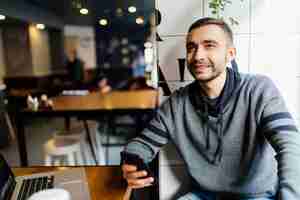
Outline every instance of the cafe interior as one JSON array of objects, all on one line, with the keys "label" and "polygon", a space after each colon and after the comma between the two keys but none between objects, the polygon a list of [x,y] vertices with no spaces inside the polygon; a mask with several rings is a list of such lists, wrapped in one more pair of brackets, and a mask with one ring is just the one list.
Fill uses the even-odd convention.
[{"label": "cafe interior", "polygon": [[[211,11],[207,0],[190,0],[184,5],[172,1],[138,0],[123,1],[119,0],[104,1],[94,0],[0,0],[0,153],[11,168],[15,176],[26,175],[43,172],[73,170],[75,174],[81,174],[77,170],[83,169],[84,182],[89,186],[86,193],[82,190],[76,195],[66,198],[60,198],[56,200],[92,199],[111,200],[147,199],[173,200],[184,192],[188,186],[188,174],[181,159],[172,144],[166,146],[149,165],[161,183],[142,190],[133,191],[127,187],[120,168],[120,153],[127,142],[139,134],[147,124],[161,103],[176,89],[191,83],[194,79],[185,67],[185,36],[188,26],[197,18],[211,15]],[[263,1],[253,1],[232,2],[223,14],[229,18],[232,25],[238,51],[236,60],[241,72],[266,74],[272,78],[287,101],[287,105],[295,119],[297,125],[300,125],[300,72],[298,55],[300,41],[298,30],[294,30],[293,20],[275,35],[269,30],[277,30],[275,25],[266,26],[261,23],[270,18],[264,14],[267,9],[276,15],[282,6],[275,3],[271,6]],[[277,62],[272,57],[264,54],[277,55],[271,45],[275,39],[279,44],[292,49],[292,53],[277,56]],[[283,75],[280,65],[287,62],[290,67]],[[28,191],[25,200],[31,195]],[[282,35],[288,36],[286,41]],[[293,15],[290,19],[297,19]],[[87,193],[87,197],[80,196]]]},{"label": "cafe interior", "polygon": [[[99,176],[98,183],[92,183],[94,188],[101,187],[102,193],[90,191],[93,199],[120,199],[125,187],[120,172],[120,152],[128,140],[136,136],[150,119],[158,104],[157,77],[155,50],[155,16],[154,1],[136,1],[126,2],[117,0],[109,1],[81,0],[52,1],[30,0],[0,1],[1,12],[0,19],[0,45],[1,127],[0,152],[10,166],[23,172],[34,167],[39,172],[52,167],[83,166],[90,182],[90,176]],[[93,168],[95,172],[89,173]]]},{"label": "cafe interior", "polygon": [[[64,1],[60,3],[53,1],[34,1],[30,0],[4,4],[3,16],[6,18],[0,22],[2,39],[2,84],[5,88],[3,95],[4,103],[10,116],[10,124],[17,128],[19,111],[58,111],[67,115],[50,116],[43,118],[29,119],[26,113],[21,121],[29,135],[33,132],[43,132],[43,136],[50,132],[50,138],[55,134],[62,134],[69,129],[79,132],[87,125],[94,131],[101,131],[103,135],[100,142],[104,144],[107,154],[111,151],[113,156],[102,155],[100,165],[118,165],[118,152],[127,137],[133,137],[136,132],[136,119],[147,118],[148,113],[140,118],[131,114],[130,109],[134,110],[135,105],[129,105],[137,103],[136,108],[149,109],[154,108],[155,99],[144,102],[139,96],[146,99],[146,95],[138,95],[140,91],[149,90],[155,92],[156,86],[153,75],[155,62],[153,45],[154,19],[154,2],[137,2],[135,7],[123,2],[114,1],[103,4],[96,1]],[[37,143],[45,143],[39,135],[36,142],[25,146],[34,148],[28,151],[27,161],[28,165],[34,165],[43,164],[44,155],[38,151]],[[78,112],[93,110],[112,110],[115,109],[124,109],[124,116],[115,116],[107,118],[107,113],[94,114],[95,118],[91,120]],[[117,101],[110,104],[99,102],[101,95]],[[128,92],[128,102],[122,99],[124,92]],[[88,157],[87,163],[96,162]],[[16,162],[12,161],[14,165],[19,165],[17,157]],[[67,111],[72,111],[74,115],[68,115]],[[106,135],[115,135],[110,138],[106,139]],[[130,103],[130,98],[138,101]],[[106,128],[106,120],[111,124]],[[113,141],[108,144],[106,140],[114,140],[118,141]],[[28,136],[35,138],[36,134]],[[110,93],[119,91],[123,93]],[[38,128],[32,131],[31,128]]]}]

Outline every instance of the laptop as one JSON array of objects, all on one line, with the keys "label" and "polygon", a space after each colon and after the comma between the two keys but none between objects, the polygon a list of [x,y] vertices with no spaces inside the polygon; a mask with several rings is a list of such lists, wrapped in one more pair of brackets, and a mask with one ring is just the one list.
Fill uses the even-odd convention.
[{"label": "laptop", "polygon": [[29,198],[32,194],[41,190],[53,188],[61,188],[67,190],[71,195],[71,200],[90,200],[90,197],[88,185],[84,168],[80,167],[75,168],[49,172],[43,173],[36,173],[31,175],[21,176],[15,177],[7,163],[0,153],[0,200],[25,200]]}]

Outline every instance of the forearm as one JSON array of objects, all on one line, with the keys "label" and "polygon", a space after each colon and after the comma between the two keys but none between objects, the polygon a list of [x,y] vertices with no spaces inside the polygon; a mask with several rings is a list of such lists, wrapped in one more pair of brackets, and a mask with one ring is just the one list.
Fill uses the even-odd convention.
[{"label": "forearm", "polygon": [[123,151],[124,152],[137,155],[144,160],[145,163],[147,163],[151,161],[155,156],[156,152],[148,144],[143,141],[138,139],[139,138],[134,138],[136,139],[131,140],[126,146]]},{"label": "forearm", "polygon": [[156,154],[160,149],[162,147],[167,143],[168,143],[170,137],[169,134],[169,129],[166,124],[171,124],[171,123],[168,116],[167,112],[162,109],[159,109],[155,116],[138,136],[132,140],[125,146],[124,151],[130,153],[138,155],[147,163],[151,161],[155,156]]},{"label": "forearm", "polygon": [[299,200],[300,198],[300,140],[300,133],[284,133],[278,134],[272,138],[272,141],[276,143],[276,151],[277,153],[276,158],[278,162],[279,192],[279,200]]}]

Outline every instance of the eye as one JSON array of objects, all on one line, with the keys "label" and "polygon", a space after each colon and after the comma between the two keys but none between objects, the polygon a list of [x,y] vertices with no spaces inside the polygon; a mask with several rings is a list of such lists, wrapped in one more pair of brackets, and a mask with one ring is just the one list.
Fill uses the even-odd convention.
[{"label": "eye", "polygon": [[189,53],[195,50],[196,46],[197,45],[189,44],[188,44],[186,48],[188,53]]},{"label": "eye", "polygon": [[206,48],[210,49],[216,47],[216,45],[212,43],[209,43],[205,45],[205,49]]}]

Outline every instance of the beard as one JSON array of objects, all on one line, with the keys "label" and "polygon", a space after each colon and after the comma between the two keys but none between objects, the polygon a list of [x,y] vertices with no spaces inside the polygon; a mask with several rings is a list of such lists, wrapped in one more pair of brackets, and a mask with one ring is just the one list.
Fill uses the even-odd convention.
[{"label": "beard", "polygon": [[217,69],[217,67],[211,62],[207,64],[206,64],[208,69],[206,70],[210,70],[209,75],[210,76],[204,77],[200,77],[202,78],[197,77],[197,72],[196,72],[193,70],[197,67],[193,66],[198,63],[194,62],[190,64],[189,63],[188,68],[189,70],[192,75],[198,82],[202,83],[206,83],[211,81],[215,79],[221,75],[222,73],[222,71]]},{"label": "beard", "polygon": [[[224,70],[223,67],[215,65],[215,63],[211,60],[209,58],[205,61],[206,60],[195,60],[192,62],[187,64],[188,69],[194,78],[200,83],[207,83],[217,78],[222,74]],[[205,65],[207,69],[206,68],[208,75],[201,77],[201,75],[198,75],[196,71],[197,66],[195,65]],[[227,63],[227,58],[225,55],[223,63]],[[226,69],[226,66],[225,67]]]}]

